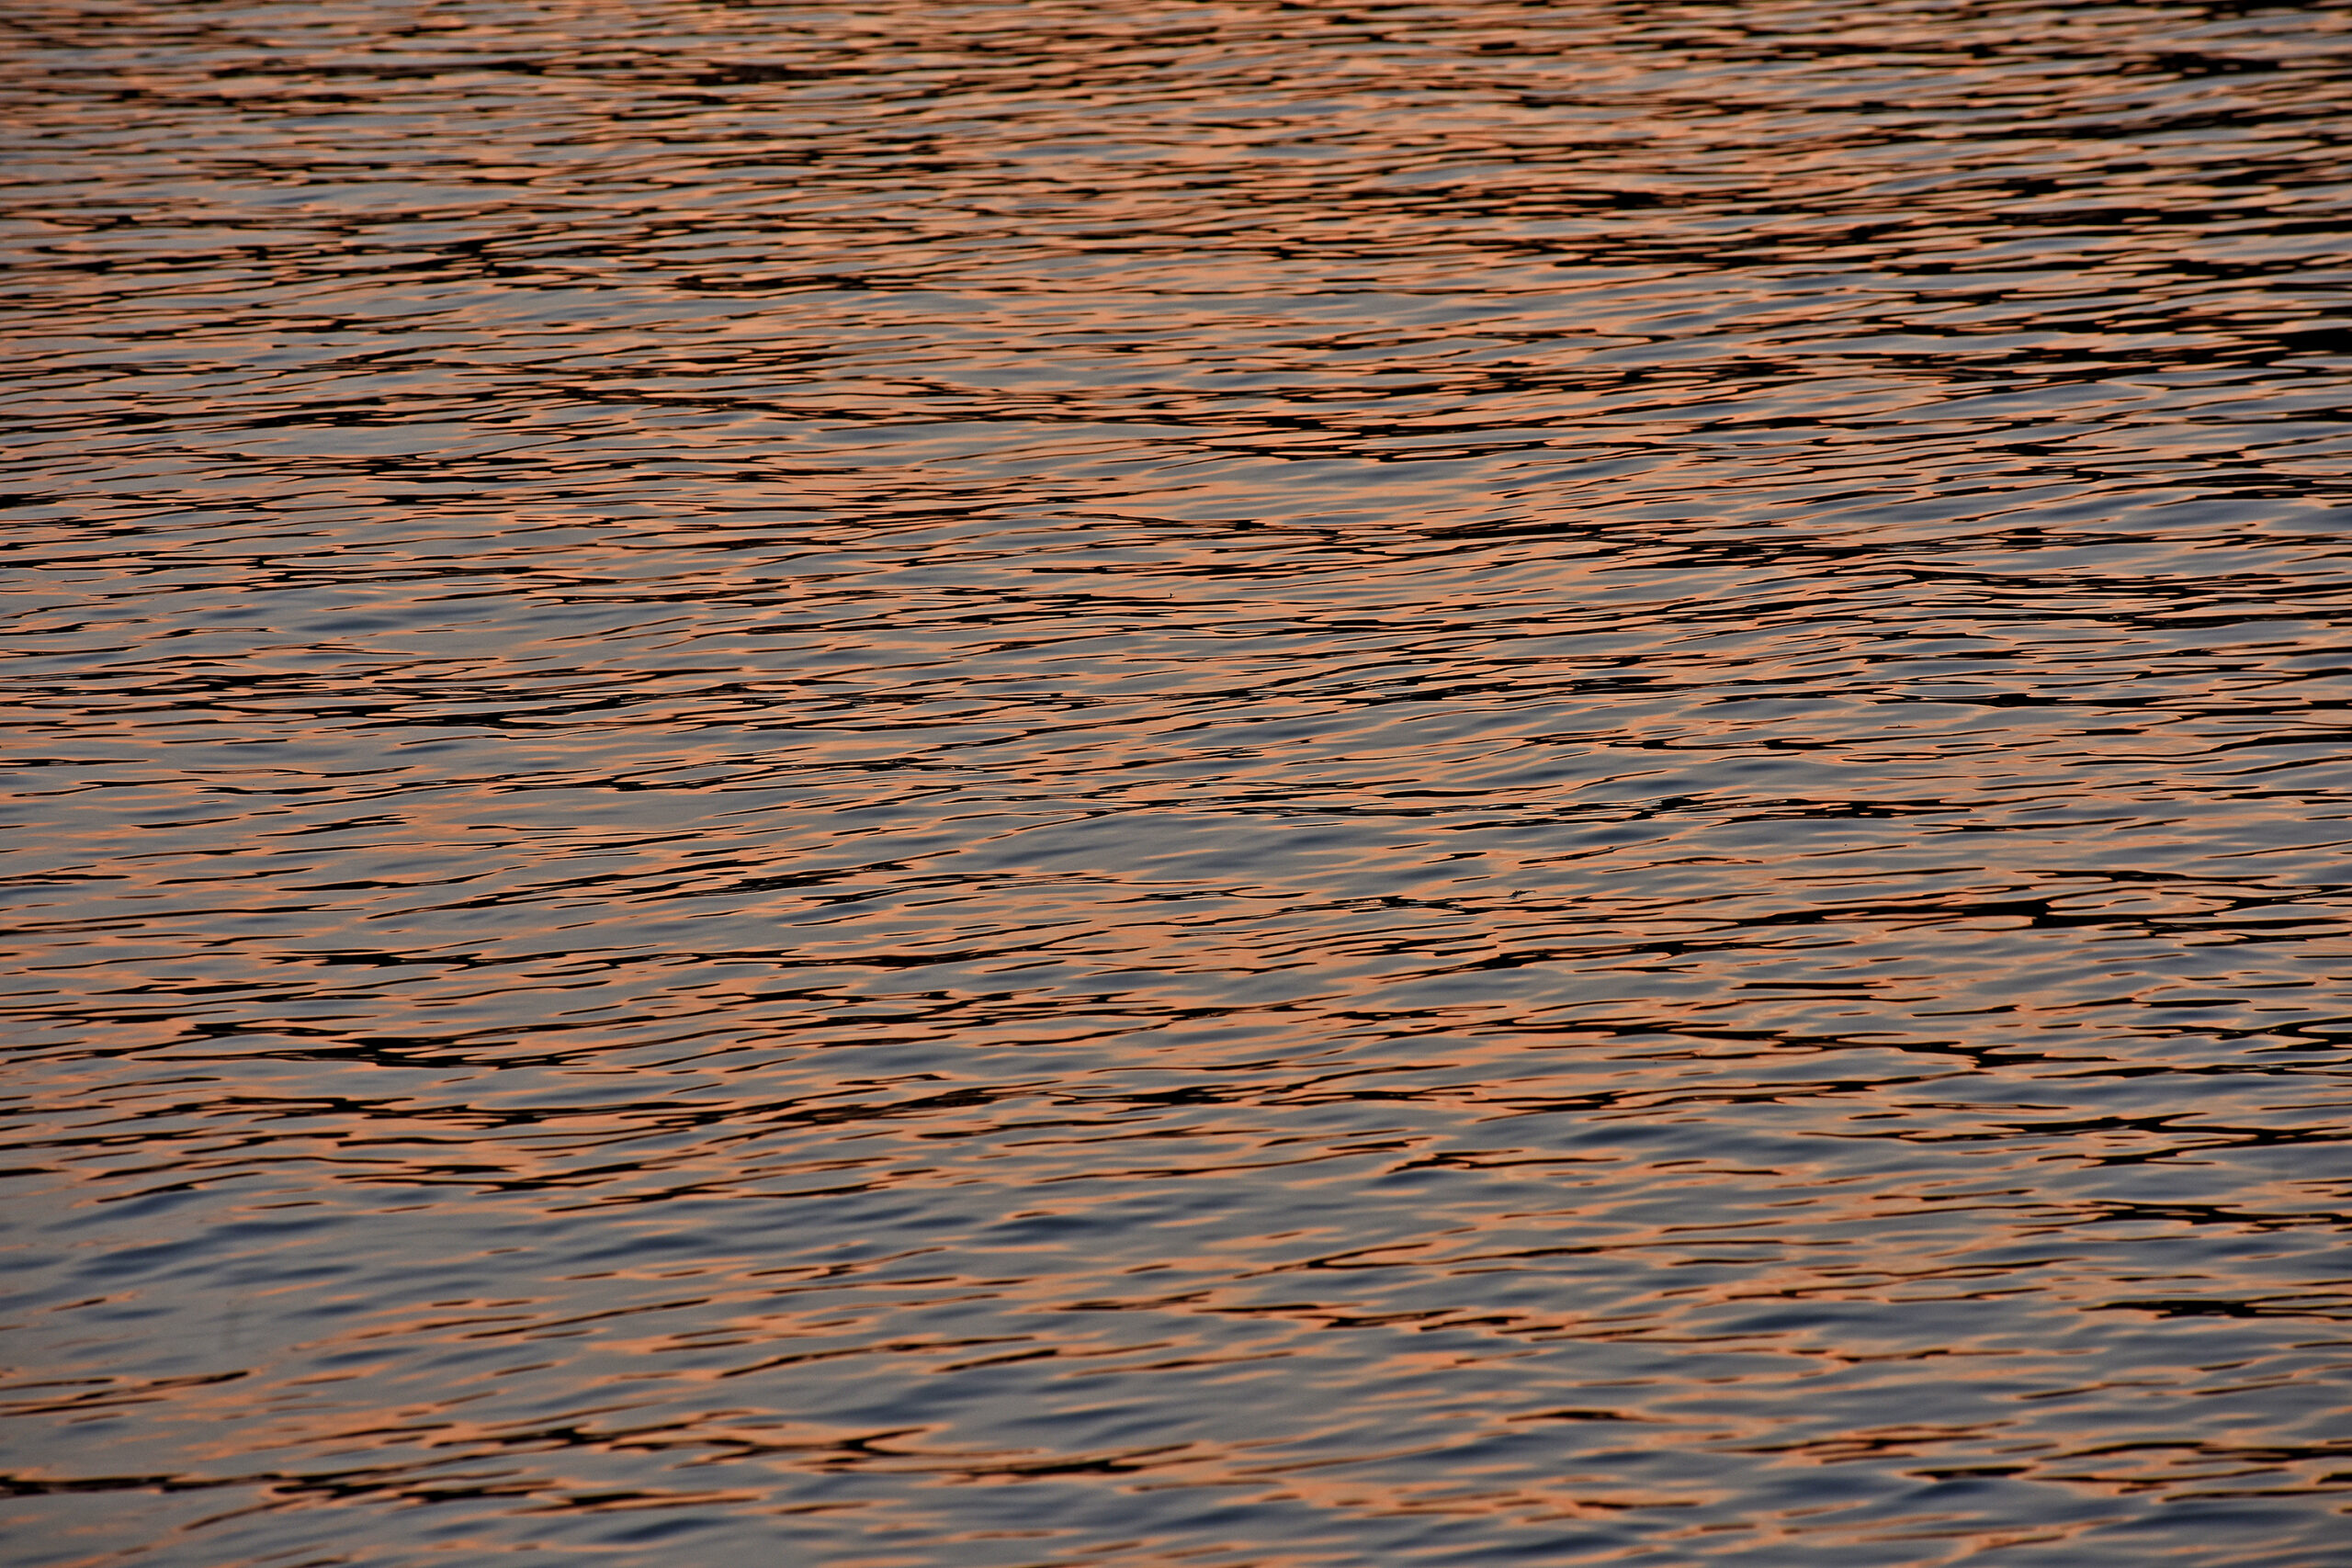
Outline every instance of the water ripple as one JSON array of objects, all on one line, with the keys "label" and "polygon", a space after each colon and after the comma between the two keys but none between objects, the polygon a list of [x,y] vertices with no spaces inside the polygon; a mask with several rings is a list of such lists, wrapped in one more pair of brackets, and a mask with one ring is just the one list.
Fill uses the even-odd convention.
[{"label": "water ripple", "polygon": [[2346,1067],[2352,1033],[2352,553],[2346,547],[2345,14],[2296,5],[1385,3],[947,6],[25,4],[8,17],[1,304],[16,350],[5,638],[9,1245],[6,1458],[21,1564],[408,1563],[546,1551],[604,1562],[884,1568],[1550,1562],[2308,1568],[2340,1555],[2352,1484]]}]

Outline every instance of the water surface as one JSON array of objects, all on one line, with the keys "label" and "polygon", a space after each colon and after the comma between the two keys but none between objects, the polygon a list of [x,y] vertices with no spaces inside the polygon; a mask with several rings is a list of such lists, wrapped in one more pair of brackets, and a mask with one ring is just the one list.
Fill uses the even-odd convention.
[{"label": "water surface", "polygon": [[1317,1568],[1504,1564],[2324,1568],[2352,1553],[2352,755],[2346,236],[2352,18],[2339,7],[2235,4],[914,4],[18,2],[0,65],[12,372],[8,655],[8,1562],[28,1568],[567,1562],[735,1568]]}]

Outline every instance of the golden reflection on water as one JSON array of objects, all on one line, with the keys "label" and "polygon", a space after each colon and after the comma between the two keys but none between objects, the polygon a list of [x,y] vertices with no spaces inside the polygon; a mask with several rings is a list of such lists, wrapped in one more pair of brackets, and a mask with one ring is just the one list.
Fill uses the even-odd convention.
[{"label": "golden reflection on water", "polygon": [[2277,5],[1050,5],[32,4],[5,18],[14,472],[7,492],[11,1133],[6,1481],[23,1565],[400,1563],[503,1557],[870,1568],[1549,1562],[2314,1568],[2346,1540],[2346,875],[2342,13]]}]

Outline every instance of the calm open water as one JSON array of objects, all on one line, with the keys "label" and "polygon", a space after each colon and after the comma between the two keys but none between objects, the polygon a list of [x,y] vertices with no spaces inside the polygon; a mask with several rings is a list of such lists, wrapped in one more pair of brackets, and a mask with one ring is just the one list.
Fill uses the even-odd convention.
[{"label": "calm open water", "polygon": [[2352,1563],[2352,525],[2350,10],[2255,4],[1065,4],[14,0],[0,62],[15,460],[0,534],[9,590],[8,1563],[210,1568],[548,1562],[698,1568],[1319,1568],[1503,1564],[2310,1568]]}]

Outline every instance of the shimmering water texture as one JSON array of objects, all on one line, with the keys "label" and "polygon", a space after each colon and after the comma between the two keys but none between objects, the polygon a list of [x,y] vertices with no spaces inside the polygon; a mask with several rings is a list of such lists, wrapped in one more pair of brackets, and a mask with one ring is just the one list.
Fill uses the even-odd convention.
[{"label": "shimmering water texture", "polygon": [[14,2],[0,58],[16,440],[6,525],[11,820],[6,1434],[10,1568],[556,1562],[651,1568],[1369,1568],[1487,1564],[2329,1568],[2352,1563],[2352,772],[2346,272],[2352,10],[2237,5],[883,4]]}]

